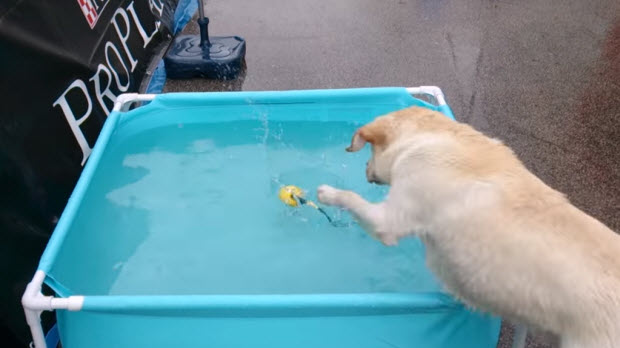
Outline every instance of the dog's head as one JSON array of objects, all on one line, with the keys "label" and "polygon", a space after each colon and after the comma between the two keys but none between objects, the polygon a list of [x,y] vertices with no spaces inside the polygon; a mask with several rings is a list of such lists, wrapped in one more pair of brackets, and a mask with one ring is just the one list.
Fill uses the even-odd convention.
[{"label": "dog's head", "polygon": [[367,163],[366,170],[366,176],[368,181],[372,183],[383,184],[390,184],[390,175],[389,170],[391,167],[390,159],[383,155],[388,146],[392,136],[394,119],[391,115],[382,116],[376,119],[372,122],[358,129],[354,134],[350,146],[345,150],[349,152],[356,152],[360,150],[369,142],[372,146],[372,155]]},{"label": "dog's head", "polygon": [[388,185],[391,183],[391,170],[401,148],[397,144],[402,144],[406,137],[412,137],[423,132],[432,132],[449,127],[450,120],[438,113],[425,108],[412,107],[378,117],[370,123],[358,129],[354,134],[350,145],[345,151],[356,152],[362,149],[366,143],[370,143],[372,147],[372,155],[367,164],[366,172],[367,180],[372,183]]}]

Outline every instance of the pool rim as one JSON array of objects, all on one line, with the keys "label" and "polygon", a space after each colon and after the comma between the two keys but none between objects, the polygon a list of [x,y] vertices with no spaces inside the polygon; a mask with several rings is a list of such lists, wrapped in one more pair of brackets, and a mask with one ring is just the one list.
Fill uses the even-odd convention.
[{"label": "pool rim", "polygon": [[[41,292],[43,282],[53,287],[55,280],[46,274],[57,255],[69,229],[101,158],[123,114],[136,102],[148,102],[156,100],[160,95],[131,93],[118,96],[113,109],[104,124],[85,166],[40,260],[38,268],[23,295],[22,302],[33,337],[33,343],[36,348],[46,348],[39,315],[44,311],[56,310],[118,312],[123,311],[192,309],[197,310],[212,310],[217,309],[231,311],[240,310],[247,314],[251,310],[285,310],[279,313],[299,314],[308,309],[314,309],[318,305],[340,313],[349,312],[357,315],[394,314],[427,311],[458,310],[464,306],[443,292],[413,293],[367,293],[321,294],[225,295],[100,295],[90,296],[74,295],[66,297],[44,296]],[[330,93],[360,93],[372,91],[394,89],[405,90],[410,96],[431,109],[441,112],[453,120],[455,119],[440,88],[433,86],[421,86],[419,87],[388,87],[318,90],[226,92],[227,97],[246,95],[258,96],[263,95],[298,96],[303,94],[326,95]],[[416,95],[430,95],[438,104],[434,105],[414,97]],[[190,95],[222,95],[221,92],[184,93]]]}]

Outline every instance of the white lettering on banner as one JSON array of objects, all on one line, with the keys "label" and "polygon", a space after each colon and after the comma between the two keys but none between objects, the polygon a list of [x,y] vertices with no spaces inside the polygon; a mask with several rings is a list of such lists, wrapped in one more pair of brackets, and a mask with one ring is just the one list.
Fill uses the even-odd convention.
[{"label": "white lettering on banner", "polygon": [[[112,80],[112,76],[110,70],[104,64],[99,64],[96,72],[89,81],[93,81],[95,88],[95,95],[101,107],[107,115],[110,112],[103,98],[105,97],[109,100],[114,104],[117,98],[115,94],[114,95],[110,89]],[[103,71],[107,77],[107,83],[105,89],[102,90],[101,83],[100,74]]]},{"label": "white lettering on banner", "polygon": [[[138,62],[131,54],[128,47],[127,42],[130,36],[130,22],[125,10],[120,8],[113,14],[112,22],[114,26],[122,45],[125,52],[131,64],[131,72],[133,72]],[[120,15],[123,19],[125,24],[125,31],[126,31],[125,35],[122,34],[120,27],[116,18]]]},{"label": "white lettering on banner", "polygon": [[[77,79],[70,85],[58,99],[54,102],[53,106],[60,105],[60,106],[71,129],[83,153],[83,158],[81,163],[83,166],[91,151],[90,147],[79,126],[89,117],[92,110],[92,103],[88,93],[87,87],[83,81],[79,79]],[[80,118],[76,118],[68,102],[66,97],[69,91],[75,88],[81,90],[87,102],[87,110]]]},{"label": "white lettering on banner", "polygon": [[142,38],[144,43],[143,45],[144,49],[153,38],[158,30],[161,22],[157,21],[155,23],[155,28],[153,32],[149,35],[148,36],[138,17],[136,12],[133,6],[133,2],[132,2],[128,5],[127,10],[131,15],[135,23],[139,33]]},{"label": "white lettering on banner", "polygon": [[[97,70],[89,80],[93,84],[89,86],[81,79],[77,79],[68,86],[53,104],[53,107],[59,106],[82,152],[83,157],[80,164],[84,165],[92,150],[82,131],[81,126],[91,115],[93,108],[93,104],[89,89],[94,92],[94,96],[102,110],[107,116],[111,111],[106,102],[115,103],[118,93],[112,90],[112,80],[115,80],[115,85],[120,93],[128,91],[131,83],[130,71],[134,71],[138,63],[130,51],[128,43],[132,36],[130,16],[126,15],[128,11],[143,41],[143,48],[147,47],[159,29],[160,21],[155,21],[155,29],[148,35],[140,20],[132,2],[125,9],[121,8],[117,9],[111,20],[123,50],[127,57],[126,61],[118,49],[118,43],[110,41],[106,42],[103,49],[105,64],[101,63],[97,65]],[[82,106],[84,99],[86,99],[87,110],[77,118],[71,106],[72,102]],[[164,4],[158,0],[150,0],[149,6],[158,10],[161,16]],[[127,81],[123,84],[120,77],[126,77]],[[124,25],[120,23],[119,18],[123,19]]]},{"label": "white lettering on banner", "polygon": [[[129,72],[123,61],[119,51],[118,50],[115,45],[108,41],[105,45],[105,56],[107,64],[111,71],[116,81],[116,85],[121,92],[126,92],[130,86]],[[112,49],[115,53],[115,54],[121,65],[125,71],[125,76],[127,76],[127,82],[124,86],[121,82],[120,77],[116,70],[112,64],[109,54],[110,50],[108,49]]]},{"label": "white lettering on banner", "polygon": [[159,13],[160,17],[162,15],[164,6],[162,2],[159,0],[149,0],[151,10],[152,9],[156,9]]}]

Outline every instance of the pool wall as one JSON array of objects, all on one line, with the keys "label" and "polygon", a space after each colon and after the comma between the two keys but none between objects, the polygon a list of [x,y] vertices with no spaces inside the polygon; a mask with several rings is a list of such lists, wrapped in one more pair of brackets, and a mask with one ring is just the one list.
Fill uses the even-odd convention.
[{"label": "pool wall", "polygon": [[[444,293],[382,294],[245,295],[85,296],[74,293],[67,285],[57,263],[76,261],[80,245],[72,245],[66,237],[101,158],[111,140],[126,137],[173,122],[198,123],[206,121],[197,112],[183,114],[183,110],[202,108],[226,111],[222,116],[252,117],[239,110],[263,108],[273,120],[354,121],[362,125],[378,115],[414,105],[426,107],[453,117],[439,89],[435,87],[417,88],[373,88],[333,90],[266,92],[189,93],[154,95],[121,95],[103,129],[72,195],[40,261],[38,270],[24,295],[23,302],[36,348],[45,348],[45,342],[38,318],[42,310],[56,310],[61,341],[64,348],[93,347],[166,347],[175,346],[232,347],[496,347],[501,320],[470,311]],[[157,114],[163,108],[179,109],[179,119],[172,120]],[[412,93],[430,95],[439,105],[434,105],[412,97]],[[42,281],[55,291],[55,297],[41,295]],[[128,111],[129,105],[138,101],[149,101],[147,105]],[[78,281],[87,282],[97,274],[85,274]],[[312,113],[304,112],[308,105],[314,105]]]}]

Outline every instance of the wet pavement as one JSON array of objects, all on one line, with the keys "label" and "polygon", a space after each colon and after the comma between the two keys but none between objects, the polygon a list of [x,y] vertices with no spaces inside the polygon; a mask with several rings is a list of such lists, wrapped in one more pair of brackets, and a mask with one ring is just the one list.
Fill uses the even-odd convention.
[{"label": "wet pavement", "polygon": [[[230,0],[207,2],[206,11],[211,20],[210,31],[211,35],[239,35],[247,40],[247,71],[239,80],[220,82],[202,80],[168,81],[164,91],[275,90],[380,86],[403,86],[436,85],[442,88],[458,120],[468,123],[487,134],[504,140],[534,173],[551,186],[565,193],[574,204],[602,221],[616,231],[620,231],[620,2],[616,0],[589,1],[571,0],[536,1],[358,0],[270,0],[266,1]],[[553,340],[537,335],[528,339],[528,347],[548,347]],[[499,347],[509,347],[511,328],[503,328]],[[184,33],[197,33],[197,26],[191,22]]]}]

